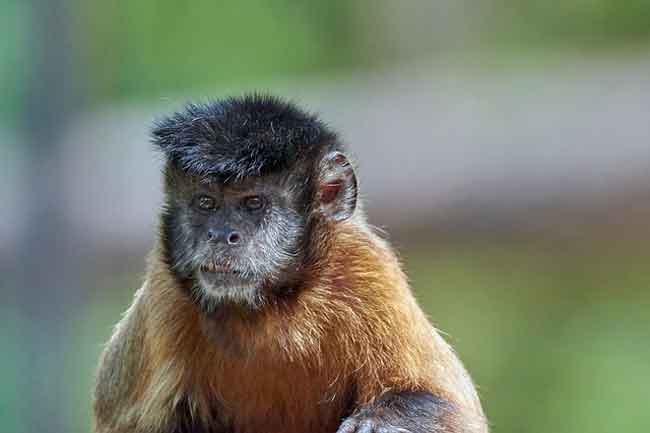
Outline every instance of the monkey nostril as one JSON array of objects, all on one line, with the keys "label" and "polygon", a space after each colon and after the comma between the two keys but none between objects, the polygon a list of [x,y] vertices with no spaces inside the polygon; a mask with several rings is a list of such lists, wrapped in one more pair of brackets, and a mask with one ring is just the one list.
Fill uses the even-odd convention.
[{"label": "monkey nostril", "polygon": [[219,235],[219,230],[213,229],[209,229],[207,233],[208,240],[213,241],[218,239]]},{"label": "monkey nostril", "polygon": [[226,229],[209,229],[207,232],[207,237],[209,242],[221,243],[222,242],[226,243],[229,245],[235,245],[241,242],[241,235],[237,231]]},{"label": "monkey nostril", "polygon": [[230,233],[227,239],[229,245],[235,245],[237,244],[241,241],[241,237],[239,233],[234,231]]}]

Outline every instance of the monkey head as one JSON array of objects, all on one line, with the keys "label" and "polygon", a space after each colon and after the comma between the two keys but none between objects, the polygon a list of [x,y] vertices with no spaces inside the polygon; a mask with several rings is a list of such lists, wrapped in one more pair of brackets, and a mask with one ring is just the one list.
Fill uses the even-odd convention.
[{"label": "monkey head", "polygon": [[315,242],[323,246],[322,224],[336,224],[351,217],[357,204],[357,183],[354,171],[337,136],[314,116],[276,98],[254,95],[186,106],[184,110],[157,121],[152,133],[154,144],[165,154],[165,202],[161,225],[164,257],[170,269],[192,297],[207,313],[228,302],[255,308],[297,289],[315,254]]}]

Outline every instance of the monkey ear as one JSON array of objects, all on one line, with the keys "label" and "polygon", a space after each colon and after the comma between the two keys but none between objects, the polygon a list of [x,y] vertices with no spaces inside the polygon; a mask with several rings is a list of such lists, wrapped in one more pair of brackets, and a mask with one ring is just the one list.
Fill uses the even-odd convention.
[{"label": "monkey ear", "polygon": [[336,151],[328,154],[321,160],[319,182],[317,195],[321,213],[328,218],[335,221],[342,221],[351,217],[356,207],[357,199],[357,180],[354,170],[347,157],[341,152]]}]

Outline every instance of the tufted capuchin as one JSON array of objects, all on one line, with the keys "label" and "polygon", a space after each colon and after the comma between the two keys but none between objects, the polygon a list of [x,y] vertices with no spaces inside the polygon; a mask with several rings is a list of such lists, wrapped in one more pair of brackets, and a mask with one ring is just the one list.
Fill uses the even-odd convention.
[{"label": "tufted capuchin", "polygon": [[157,121],[152,132],[153,143],[165,156],[164,177],[165,200],[160,219],[160,234],[149,258],[146,279],[103,352],[97,376],[94,404],[95,433],[460,433],[487,433],[487,425],[472,381],[449,345],[436,333],[415,300],[392,248],[371,229],[361,209],[354,167],[336,133],[316,117],[283,100],[268,96],[251,95],[186,106],[183,110]]}]

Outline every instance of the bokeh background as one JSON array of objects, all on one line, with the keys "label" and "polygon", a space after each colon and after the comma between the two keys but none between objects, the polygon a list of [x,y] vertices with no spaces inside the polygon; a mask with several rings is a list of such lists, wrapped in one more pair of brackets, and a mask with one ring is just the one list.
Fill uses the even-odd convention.
[{"label": "bokeh background", "polygon": [[144,257],[152,243],[160,200],[160,159],[147,140],[148,127],[155,116],[179,108],[185,101],[259,90],[285,95],[311,108],[341,132],[360,162],[359,173],[371,223],[387,230],[403,258],[417,295],[435,323],[455,346],[478,384],[494,432],[646,432],[650,430],[650,67],[650,0],[573,0],[553,3],[530,0],[290,1],[247,0],[242,2],[147,0],[1,0],[0,5],[0,331],[0,432],[66,433],[90,431],[90,399],[94,369],[100,349],[143,278]]}]

